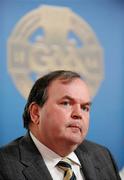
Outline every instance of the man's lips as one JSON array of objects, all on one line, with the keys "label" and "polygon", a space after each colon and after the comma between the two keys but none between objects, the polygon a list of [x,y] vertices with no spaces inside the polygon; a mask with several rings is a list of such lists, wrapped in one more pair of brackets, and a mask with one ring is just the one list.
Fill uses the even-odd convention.
[{"label": "man's lips", "polygon": [[68,127],[75,129],[81,130],[80,131],[81,133],[82,129],[80,125],[74,124],[70,124]]}]

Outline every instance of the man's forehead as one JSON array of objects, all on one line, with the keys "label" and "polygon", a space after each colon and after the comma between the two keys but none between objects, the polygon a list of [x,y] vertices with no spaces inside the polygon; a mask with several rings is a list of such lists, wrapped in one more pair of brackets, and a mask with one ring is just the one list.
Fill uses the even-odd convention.
[{"label": "man's forehead", "polygon": [[88,87],[85,81],[80,78],[66,79],[58,79],[60,78],[53,80],[49,85],[47,89],[49,92],[49,90],[59,88],[60,86],[62,86],[60,87],[65,89],[70,87],[68,86],[72,87],[70,86],[75,86],[76,88],[80,87],[78,88],[84,88],[88,90]]},{"label": "man's forehead", "polygon": [[52,92],[52,95],[56,95],[56,96],[60,95],[67,96],[69,95],[70,97],[75,98],[79,97],[83,99],[84,99],[84,95],[85,96],[88,98],[90,96],[88,88],[86,84],[82,79],[78,78],[75,78],[70,81],[63,80],[61,79],[57,79],[52,82],[48,88],[48,93],[50,96]]}]

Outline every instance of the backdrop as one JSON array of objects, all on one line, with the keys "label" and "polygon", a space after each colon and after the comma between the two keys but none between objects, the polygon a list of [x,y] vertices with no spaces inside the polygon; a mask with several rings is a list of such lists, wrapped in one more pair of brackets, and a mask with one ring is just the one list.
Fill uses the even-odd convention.
[{"label": "backdrop", "polygon": [[[124,109],[123,102],[124,98],[123,91],[124,81],[123,76],[124,70],[123,66],[124,64],[123,60],[124,56],[123,46],[124,34],[124,0],[106,0],[102,1],[96,0],[91,1],[79,0],[63,0],[59,1],[55,0],[11,0],[13,1],[5,0],[1,0],[0,5],[0,80],[0,101],[1,99],[0,108],[0,145],[3,145],[19,136],[23,135],[25,131],[23,127],[22,118],[23,109],[26,101],[26,87],[27,81],[30,84],[29,87],[33,84],[31,82],[25,80],[27,69],[24,76],[20,78],[20,68],[23,63],[18,67],[18,58],[23,59],[23,53],[19,55],[15,61],[14,58],[20,47],[24,49],[29,50],[34,53],[34,47],[30,47],[28,43],[23,44],[23,34],[29,36],[28,32],[32,32],[34,27],[39,24],[32,21],[35,16],[38,17],[36,9],[45,5],[45,7],[54,7],[59,14],[59,8],[66,9],[65,13],[68,17],[63,20],[59,21],[56,16],[50,16],[57,20],[49,27],[50,21],[46,23],[46,18],[42,23],[43,26],[49,26],[44,30],[48,30],[49,38],[49,44],[53,42],[52,35],[53,29],[49,29],[54,26],[62,27],[65,31],[66,23],[66,19],[73,16],[73,20],[72,27],[75,32],[79,33],[79,37],[84,36],[83,38],[88,37],[87,39],[83,39],[85,43],[90,48],[94,42],[95,45],[91,48],[96,50],[94,56],[101,61],[96,62],[95,66],[97,73],[92,68],[94,64],[90,63],[88,64],[88,68],[90,68],[95,75],[97,85],[93,95],[93,104],[91,110],[90,128],[87,137],[88,139],[106,146],[110,149],[115,158],[120,170],[124,165],[124,123],[123,119],[124,115]],[[49,15],[50,11],[45,8],[44,12],[41,8],[41,21],[43,16],[47,17]],[[80,29],[85,27],[87,31],[81,34]],[[19,38],[22,44],[18,46],[17,42]],[[35,68],[36,64],[34,63],[31,67]],[[46,67],[46,65],[42,63],[42,67]],[[58,17],[64,18],[60,14]],[[42,37],[45,33],[41,32]],[[73,63],[77,64],[76,59]],[[33,36],[30,41],[33,42]],[[54,10],[50,13],[54,14]],[[45,39],[41,38],[41,42]],[[35,22],[40,20],[35,19]],[[87,74],[90,78],[91,75]],[[62,39],[62,33],[61,35],[61,41]],[[75,35],[69,35],[73,37]],[[55,39],[57,41],[59,37]],[[80,47],[80,41],[78,45]],[[33,75],[31,75],[31,76],[33,80]],[[86,63],[84,70],[87,65]],[[74,29],[73,24],[75,24]],[[90,83],[94,85],[93,82]],[[24,29],[25,33],[23,33]],[[92,56],[91,50],[90,52]],[[17,62],[17,69],[16,67]]]}]

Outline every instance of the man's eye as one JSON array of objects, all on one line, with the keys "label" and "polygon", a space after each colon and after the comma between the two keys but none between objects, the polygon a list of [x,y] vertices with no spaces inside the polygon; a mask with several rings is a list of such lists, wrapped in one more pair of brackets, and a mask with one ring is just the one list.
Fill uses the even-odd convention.
[{"label": "man's eye", "polygon": [[63,101],[65,102],[60,103],[65,106],[69,106],[71,104],[67,101]]},{"label": "man's eye", "polygon": [[86,112],[89,112],[89,108],[90,110],[89,106],[82,106],[82,110]]}]

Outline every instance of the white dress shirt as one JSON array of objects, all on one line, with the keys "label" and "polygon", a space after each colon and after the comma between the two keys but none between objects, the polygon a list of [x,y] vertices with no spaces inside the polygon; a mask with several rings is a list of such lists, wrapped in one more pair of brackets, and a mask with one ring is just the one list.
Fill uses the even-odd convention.
[{"label": "white dress shirt", "polygon": [[[57,154],[43,144],[30,132],[31,137],[37,148],[42,156],[47,167],[53,179],[54,180],[56,180],[56,176],[58,180],[63,180],[64,173],[62,169],[61,169],[56,166],[61,159],[62,161],[62,157]],[[74,172],[78,180],[84,180],[83,174],[82,173],[80,169],[81,167],[81,165],[75,153],[73,152],[71,153],[70,153],[67,157],[73,161],[75,163],[72,163],[72,169]]]}]

